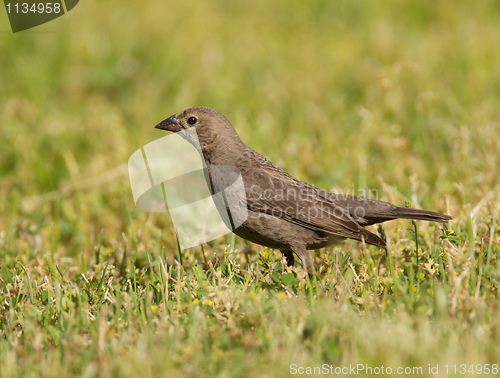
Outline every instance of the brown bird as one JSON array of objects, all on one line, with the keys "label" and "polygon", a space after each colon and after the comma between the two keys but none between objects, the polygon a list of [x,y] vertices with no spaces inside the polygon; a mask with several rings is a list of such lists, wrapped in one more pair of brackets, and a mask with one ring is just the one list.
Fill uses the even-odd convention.
[{"label": "brown bird", "polygon": [[[205,107],[192,107],[172,116],[159,123],[156,128],[173,132],[195,128],[204,161],[210,173],[210,167],[223,166],[235,167],[241,175],[245,189],[244,198],[237,198],[246,208],[248,215],[246,219],[240,226],[233,229],[235,234],[254,243],[280,250],[285,256],[289,266],[294,264],[294,253],[298,256],[307,272],[313,273],[313,262],[307,250],[321,248],[347,238],[363,241],[369,244],[385,248],[385,242],[378,236],[363,227],[399,218],[443,222],[449,221],[452,217],[434,212],[401,207],[387,203],[362,197],[330,193],[296,179],[242,142],[231,123],[218,111]],[[234,178],[227,178],[222,177],[205,176],[213,194],[227,187]]]}]

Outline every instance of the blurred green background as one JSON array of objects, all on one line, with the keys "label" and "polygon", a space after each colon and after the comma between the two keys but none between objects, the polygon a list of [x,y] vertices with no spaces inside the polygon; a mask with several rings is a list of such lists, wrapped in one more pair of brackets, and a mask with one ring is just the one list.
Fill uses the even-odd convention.
[{"label": "blurred green background", "polygon": [[454,183],[466,189],[470,201],[497,182],[499,146],[498,131],[500,88],[500,5],[497,1],[465,2],[336,1],[290,2],[269,1],[235,2],[226,1],[141,3],[130,1],[84,1],[63,17],[25,32],[10,34],[6,13],[0,11],[0,50],[0,175],[2,188],[17,188],[25,195],[40,194],[104,172],[126,162],[131,153],[144,144],[164,135],[152,127],[159,121],[189,106],[210,106],[222,112],[231,121],[245,142],[296,176],[325,188],[381,187],[377,175],[409,197],[413,175],[427,187],[420,189],[428,207],[442,192],[463,199]]}]

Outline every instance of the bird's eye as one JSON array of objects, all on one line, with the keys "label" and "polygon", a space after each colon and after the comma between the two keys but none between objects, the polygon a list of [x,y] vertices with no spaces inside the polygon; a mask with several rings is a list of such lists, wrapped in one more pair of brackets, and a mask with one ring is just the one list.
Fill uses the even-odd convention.
[{"label": "bird's eye", "polygon": [[197,124],[196,123],[198,119],[194,116],[192,116],[188,118],[187,122],[191,125]]}]

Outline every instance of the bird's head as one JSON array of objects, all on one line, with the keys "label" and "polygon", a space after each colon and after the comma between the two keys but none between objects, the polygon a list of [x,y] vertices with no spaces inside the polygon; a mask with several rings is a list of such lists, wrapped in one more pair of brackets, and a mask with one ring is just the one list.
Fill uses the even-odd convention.
[{"label": "bird's head", "polygon": [[215,110],[207,107],[193,107],[185,110],[166,119],[155,126],[158,129],[174,132],[178,132],[195,128],[197,137],[203,151],[210,150],[210,146],[216,146],[223,145],[235,147],[242,143],[234,128],[231,124],[222,114]]},{"label": "bird's head", "polygon": [[154,128],[175,132],[195,127],[199,133],[203,129],[211,129],[215,130],[227,127],[230,123],[222,114],[215,110],[207,107],[192,107],[169,117],[155,126]]}]

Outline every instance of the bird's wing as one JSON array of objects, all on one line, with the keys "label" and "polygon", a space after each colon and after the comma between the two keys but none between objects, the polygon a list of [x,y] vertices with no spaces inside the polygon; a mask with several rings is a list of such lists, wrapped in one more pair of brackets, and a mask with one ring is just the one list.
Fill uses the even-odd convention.
[{"label": "bird's wing", "polygon": [[350,215],[348,211],[320,194],[320,190],[296,179],[274,165],[261,165],[247,169],[243,171],[248,210],[262,212],[277,217],[313,230],[325,232],[347,238],[362,240],[369,244],[385,246],[384,241],[374,234],[365,229]]}]

